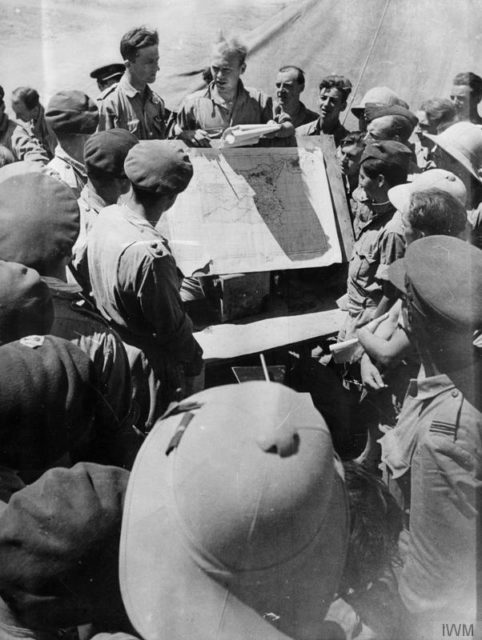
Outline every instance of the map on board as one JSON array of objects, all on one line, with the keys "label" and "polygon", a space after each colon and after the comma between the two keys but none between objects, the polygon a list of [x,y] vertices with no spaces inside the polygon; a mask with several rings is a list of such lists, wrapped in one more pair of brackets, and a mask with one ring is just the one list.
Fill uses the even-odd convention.
[{"label": "map on board", "polygon": [[171,249],[181,270],[186,276],[209,263],[209,273],[222,274],[325,266],[341,260],[341,252],[321,148],[290,147],[276,148],[191,149],[189,153],[194,167],[194,176],[187,190],[178,196],[176,203],[161,220],[160,231],[169,238]]}]

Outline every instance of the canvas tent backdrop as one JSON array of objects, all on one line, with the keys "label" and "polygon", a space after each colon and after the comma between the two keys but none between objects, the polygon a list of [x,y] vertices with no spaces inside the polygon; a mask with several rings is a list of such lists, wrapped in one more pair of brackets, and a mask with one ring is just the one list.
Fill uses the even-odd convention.
[{"label": "canvas tent backdrop", "polygon": [[[195,74],[209,61],[209,48],[221,28],[227,33],[238,31],[250,47],[245,82],[268,93],[274,93],[274,79],[279,66],[290,63],[303,67],[307,76],[307,87],[302,97],[309,106],[317,106],[317,84],[324,75],[335,72],[347,75],[355,85],[350,101],[358,101],[368,88],[379,85],[391,87],[416,110],[424,98],[448,96],[452,78],[457,72],[471,70],[482,75],[480,52],[482,48],[482,3],[476,0],[303,0],[213,0],[207,4],[204,0],[150,0],[41,0],[0,0],[2,19],[0,26],[0,57],[3,61],[0,82],[8,93],[19,84],[38,87],[44,100],[57,90],[79,88],[94,96],[99,92],[88,74],[96,66],[119,59],[118,46],[121,35],[130,27],[144,23],[157,28],[160,36],[160,71],[154,86],[165,99],[169,107],[176,108],[185,94],[198,88],[200,76]],[[349,116],[346,125],[353,128],[357,123]]]}]

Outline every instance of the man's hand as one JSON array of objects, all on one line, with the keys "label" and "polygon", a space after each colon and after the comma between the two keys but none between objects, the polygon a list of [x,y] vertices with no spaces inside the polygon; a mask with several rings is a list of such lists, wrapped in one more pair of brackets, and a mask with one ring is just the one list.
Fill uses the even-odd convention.
[{"label": "man's hand", "polygon": [[211,147],[210,140],[208,133],[202,129],[197,129],[195,130],[191,130],[183,131],[180,138],[186,142],[190,145],[196,147]]},{"label": "man's hand", "polygon": [[364,386],[374,390],[379,390],[386,387],[383,378],[378,369],[367,354],[364,354],[360,362],[360,366],[361,378]]}]

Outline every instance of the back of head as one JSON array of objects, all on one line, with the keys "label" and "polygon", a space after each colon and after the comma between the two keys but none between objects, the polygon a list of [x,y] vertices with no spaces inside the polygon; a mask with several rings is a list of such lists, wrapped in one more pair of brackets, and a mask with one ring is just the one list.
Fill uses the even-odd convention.
[{"label": "back of head", "polygon": [[108,130],[95,133],[86,141],[84,148],[84,162],[88,176],[100,179],[125,178],[124,163],[129,151],[139,142],[135,135],[124,129],[115,128]]},{"label": "back of head", "polygon": [[35,482],[13,495],[6,509],[0,517],[0,594],[23,625],[28,628],[47,630],[70,627],[88,623],[97,623],[102,628],[115,626],[116,631],[122,630],[125,616],[120,595],[118,572],[118,559],[123,500],[129,473],[119,468],[81,462],[70,469],[57,468],[48,471]]},{"label": "back of head", "polygon": [[157,31],[144,26],[140,26],[130,30],[122,36],[120,44],[120,52],[123,60],[134,62],[139,50],[146,47],[157,45],[159,44],[159,39]]},{"label": "back of head", "polygon": [[27,109],[31,110],[38,106],[39,106],[39,96],[38,92],[34,89],[29,87],[17,87],[12,93],[12,97],[16,100],[21,100],[25,105]]},{"label": "back of head", "polygon": [[421,191],[416,191],[412,193],[408,213],[408,218],[412,227],[425,236],[436,235],[444,235],[456,237],[463,233],[466,228],[467,222],[467,215],[465,209],[459,200],[449,193],[440,189],[432,188]]},{"label": "back of head", "polygon": [[341,94],[343,102],[346,102],[351,92],[352,88],[352,84],[350,80],[342,75],[332,74],[327,76],[322,79],[319,85],[319,90],[326,89],[336,88]]},{"label": "back of head", "polygon": [[79,232],[79,208],[72,190],[59,180],[39,172],[14,175],[0,181],[0,260],[16,262],[35,269],[42,275],[50,275],[52,270],[56,270],[64,259],[71,255],[71,251]]},{"label": "back of head", "polygon": [[151,141],[141,141],[130,149],[124,163],[124,171],[138,194],[154,195],[152,194],[171,196],[177,195],[186,189],[193,175],[193,168],[186,151],[178,142],[155,140]]},{"label": "back of head", "polygon": [[45,116],[56,135],[60,137],[64,135],[75,134],[91,134],[95,132],[99,119],[99,113],[96,105],[89,96],[82,92],[77,90],[69,91],[65,90],[57,93],[50,99],[45,112]]},{"label": "back of head", "polygon": [[94,436],[97,400],[97,380],[94,365],[87,355],[71,342],[52,336],[34,336],[25,337],[0,347],[0,426],[1,432],[0,465],[18,470],[21,477],[27,482],[36,478],[47,469],[58,464],[66,455],[79,456]]},{"label": "back of head", "polygon": [[410,136],[418,122],[417,117],[409,110],[398,105],[385,106],[381,106],[370,103],[366,105],[365,112],[367,122],[370,123],[383,119],[386,139],[394,139],[397,135],[402,142],[406,142]]}]

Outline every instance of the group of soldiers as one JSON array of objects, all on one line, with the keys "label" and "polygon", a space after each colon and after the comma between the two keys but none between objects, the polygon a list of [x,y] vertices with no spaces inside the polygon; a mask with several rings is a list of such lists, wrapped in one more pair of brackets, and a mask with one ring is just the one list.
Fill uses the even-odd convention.
[{"label": "group of soldiers", "polygon": [[[0,633],[2,639],[150,640],[221,639],[369,640],[440,638],[452,623],[474,628],[479,567],[477,560],[482,441],[480,358],[482,319],[482,262],[480,226],[482,211],[482,121],[476,108],[482,97],[482,79],[471,72],[456,75],[450,97],[427,99],[416,113],[388,87],[374,87],[351,109],[360,126],[350,133],[341,122],[353,86],[347,76],[331,75],[320,80],[318,112],[299,100],[306,84],[303,69],[291,64],[279,68],[274,99],[242,83],[248,50],[239,39],[219,37],[203,75],[204,88],[186,97],[175,114],[151,88],[158,70],[159,43],[157,31],[140,26],[121,37],[122,62],[93,71],[102,92],[96,102],[80,91],[58,91],[43,109],[36,89],[21,86],[11,94],[15,120],[7,116],[3,88],[0,92]],[[340,306],[347,318],[337,340],[348,354],[341,365],[318,348],[293,386],[254,381],[205,389],[203,351],[194,336],[188,306],[205,295],[200,274],[181,274],[158,224],[194,176],[188,147],[216,147],[226,128],[241,124],[275,124],[258,144],[268,147],[295,147],[301,136],[332,136],[352,218],[355,240]],[[353,432],[366,434],[364,447],[353,454]]]}]

